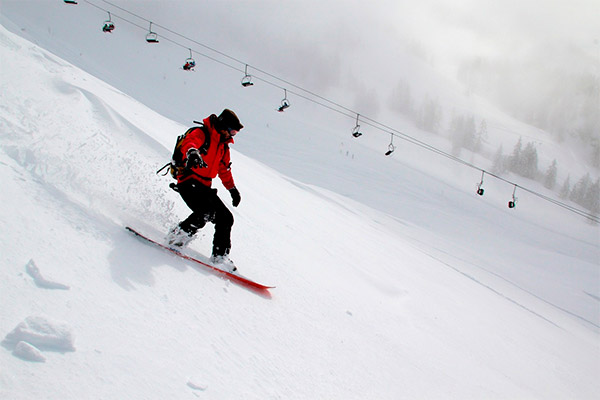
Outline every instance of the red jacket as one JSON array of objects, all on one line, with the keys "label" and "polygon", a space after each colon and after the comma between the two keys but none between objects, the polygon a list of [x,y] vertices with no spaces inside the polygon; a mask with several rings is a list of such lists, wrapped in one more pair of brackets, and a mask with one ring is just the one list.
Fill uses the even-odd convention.
[{"label": "red jacket", "polygon": [[201,149],[205,141],[205,129],[210,136],[210,144],[207,150],[206,154],[202,154],[202,158],[208,166],[204,168],[194,167],[191,174],[187,173],[178,176],[178,183],[184,182],[193,179],[211,188],[212,179],[218,175],[227,190],[232,189],[235,185],[231,171],[229,144],[234,143],[232,138],[224,142],[221,141],[221,135],[214,129],[214,121],[218,118],[214,114],[203,120],[204,130],[199,128],[188,133],[182,142],[181,149],[184,159],[188,150],[193,148],[197,149]]}]

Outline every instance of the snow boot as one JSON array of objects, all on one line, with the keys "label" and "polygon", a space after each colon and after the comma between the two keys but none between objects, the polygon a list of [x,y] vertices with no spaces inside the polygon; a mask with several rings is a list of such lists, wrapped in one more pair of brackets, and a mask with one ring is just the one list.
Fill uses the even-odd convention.
[{"label": "snow boot", "polygon": [[211,262],[215,267],[220,269],[231,273],[237,271],[237,268],[233,262],[228,256],[229,255],[213,255],[210,260]]},{"label": "snow boot", "polygon": [[194,235],[191,235],[187,232],[182,229],[177,225],[169,231],[166,237],[167,242],[169,246],[178,248],[182,248],[186,246],[194,239]]}]

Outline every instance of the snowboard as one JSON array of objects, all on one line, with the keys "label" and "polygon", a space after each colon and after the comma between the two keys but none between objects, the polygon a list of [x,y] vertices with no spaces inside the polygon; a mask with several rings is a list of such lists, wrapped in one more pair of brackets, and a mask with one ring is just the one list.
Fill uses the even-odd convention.
[{"label": "snowboard", "polygon": [[205,269],[218,275],[232,282],[253,290],[261,292],[266,292],[270,289],[274,288],[274,286],[269,286],[258,283],[237,273],[233,273],[220,269],[215,266],[184,253],[181,250],[170,247],[146,236],[134,229],[128,226],[124,228],[145,242],[167,251],[181,258],[195,263],[201,266]]}]

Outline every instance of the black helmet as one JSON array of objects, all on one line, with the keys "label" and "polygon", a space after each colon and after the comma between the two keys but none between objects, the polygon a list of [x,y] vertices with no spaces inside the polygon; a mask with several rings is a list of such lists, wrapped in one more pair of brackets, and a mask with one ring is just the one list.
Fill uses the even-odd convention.
[{"label": "black helmet", "polygon": [[224,109],[218,117],[218,121],[219,127],[226,130],[229,129],[238,131],[242,129],[243,127],[239,120],[237,116],[233,111],[228,109]]}]

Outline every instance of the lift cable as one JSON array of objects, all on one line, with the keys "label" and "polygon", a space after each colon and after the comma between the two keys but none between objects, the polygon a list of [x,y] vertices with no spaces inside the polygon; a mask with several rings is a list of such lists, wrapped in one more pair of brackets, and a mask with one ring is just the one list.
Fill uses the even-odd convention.
[{"label": "lift cable", "polygon": [[[349,118],[355,119],[359,114],[363,124],[389,134],[400,139],[444,157],[463,165],[481,172],[513,186],[544,200],[598,223],[600,222],[600,217],[577,208],[525,187],[475,165],[403,132],[359,113],[341,104],[250,64],[214,48],[139,15],[107,0],[99,0],[145,22],[150,23],[169,33],[199,46],[227,59],[243,66],[243,68],[234,65],[195,49],[195,53],[212,61],[247,75],[248,68],[279,82],[279,84],[261,76],[253,75],[252,77],[257,80],[335,112]],[[112,17],[116,17],[142,30],[148,31],[148,28],[122,16],[111,13]],[[188,50],[191,56],[192,48],[166,36],[160,35],[161,39]],[[89,0],[80,0],[94,7],[106,12],[111,12]],[[298,90],[290,90],[289,86]]]}]

